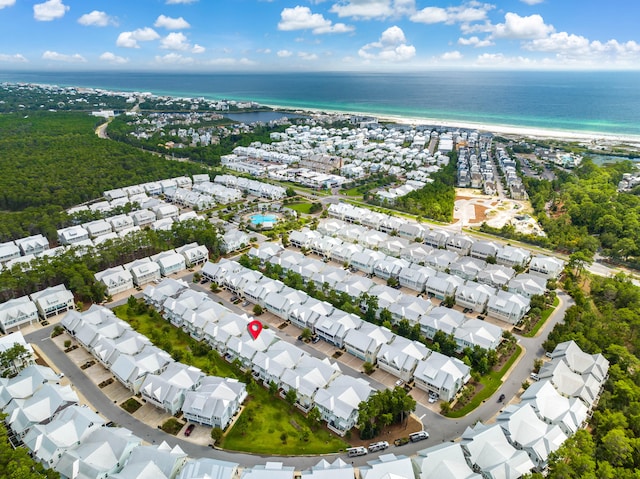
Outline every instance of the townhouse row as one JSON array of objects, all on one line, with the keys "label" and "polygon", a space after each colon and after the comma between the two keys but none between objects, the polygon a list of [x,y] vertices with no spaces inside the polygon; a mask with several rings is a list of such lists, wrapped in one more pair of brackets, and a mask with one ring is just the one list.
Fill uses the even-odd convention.
[{"label": "townhouse row", "polygon": [[291,388],[297,392],[296,406],[306,412],[316,406],[320,412],[323,419],[334,432],[343,435],[357,424],[358,403],[367,399],[374,390],[365,379],[343,375],[338,364],[326,358],[321,360],[307,354],[298,347],[280,339],[273,330],[265,328],[255,340],[250,334],[247,327],[252,318],[245,314],[239,315],[211,299],[207,294],[191,290],[187,284],[181,280],[165,279],[160,284],[148,286],[144,292],[144,299],[175,326],[181,328],[195,339],[204,341],[230,362],[238,361],[242,368],[253,373],[254,378],[267,386],[274,382],[283,397]]},{"label": "townhouse row", "polygon": [[226,428],[248,395],[245,384],[233,379],[207,376],[196,368],[174,361],[169,354],[152,345],[148,338],[134,331],[129,324],[121,320],[109,309],[94,305],[84,313],[70,312],[62,319],[61,324],[69,334],[73,337],[124,385],[135,394],[140,393],[144,400],[174,415],[181,411],[187,420],[212,427]]},{"label": "townhouse row", "polygon": [[9,329],[15,328],[27,324],[31,324],[40,320],[45,320],[51,317],[65,312],[74,309],[74,298],[72,293],[66,289],[65,285],[57,285],[32,294],[12,299],[6,302],[0,304],[0,328],[5,335]]},{"label": "townhouse row", "polygon": [[[470,378],[470,369],[461,361],[430,350],[421,343],[394,334],[389,329],[366,322],[356,315],[346,313],[325,302],[314,299],[303,292],[286,286],[280,281],[269,278],[257,271],[248,269],[233,261],[222,260],[217,263],[206,263],[201,270],[204,276],[237,295],[261,306],[275,315],[303,329],[308,328],[321,339],[365,361],[375,364],[396,377],[408,382],[415,379],[416,387],[435,394],[445,401],[451,400]],[[502,329],[478,320],[463,321],[459,317],[460,321],[455,333],[460,349],[488,339],[495,348],[501,339]],[[452,311],[445,308],[437,308],[430,316],[431,305],[429,301],[421,300],[429,308],[418,314],[422,322],[420,327],[435,332],[443,322],[442,317]],[[379,286],[387,289],[386,294],[373,290],[368,293],[378,295],[378,301],[391,300],[390,294],[398,295],[397,291],[385,286]],[[399,319],[404,317],[403,310],[393,310]]]}]

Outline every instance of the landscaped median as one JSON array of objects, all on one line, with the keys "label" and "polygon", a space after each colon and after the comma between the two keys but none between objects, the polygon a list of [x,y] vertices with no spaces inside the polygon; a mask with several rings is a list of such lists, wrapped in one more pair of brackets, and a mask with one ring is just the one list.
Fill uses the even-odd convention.
[{"label": "landscaped median", "polygon": [[145,335],[157,346],[170,352],[175,359],[179,358],[182,363],[200,368],[204,373],[236,378],[246,383],[249,395],[239,416],[217,444],[220,448],[251,453],[277,455],[308,455],[340,452],[349,447],[345,442],[327,429],[324,425],[307,417],[300,411],[255,382],[251,375],[243,372],[234,364],[228,363],[207,345],[191,338],[188,334],[164,320],[158,313],[141,302],[137,302],[135,306],[126,304],[113,309],[116,315],[130,324],[137,331]]}]

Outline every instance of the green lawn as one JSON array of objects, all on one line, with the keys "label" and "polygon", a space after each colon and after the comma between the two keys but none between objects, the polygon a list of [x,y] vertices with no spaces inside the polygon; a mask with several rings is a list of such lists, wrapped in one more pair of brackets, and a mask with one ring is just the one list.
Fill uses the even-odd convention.
[{"label": "green lawn", "polygon": [[[348,445],[321,425],[314,431],[304,415],[296,408],[292,408],[284,400],[274,399],[267,389],[254,383],[250,388],[250,400],[245,403],[245,407],[241,415],[222,440],[220,446],[225,449],[262,454],[295,455],[305,455],[331,453],[338,452],[345,449]],[[306,429],[308,433],[307,441],[303,440],[301,436]],[[282,439],[283,433],[287,435],[285,443]]]},{"label": "green lawn", "polygon": [[363,193],[360,191],[358,191],[360,187],[355,187],[350,189],[344,190],[342,190],[341,193],[347,196],[354,197],[362,197]]},{"label": "green lawn", "polygon": [[527,333],[522,336],[529,338],[535,337],[540,329],[546,324],[546,322],[552,313],[559,304],[560,301],[557,295],[552,306],[547,308],[541,313],[541,317],[534,327]]},{"label": "green lawn", "polygon": [[511,357],[499,371],[493,371],[482,377],[480,382],[484,387],[471,401],[459,410],[451,411],[446,414],[446,417],[455,418],[463,417],[472,411],[485,401],[488,398],[495,393],[502,383],[502,378],[520,356],[523,352],[522,348],[517,344],[516,350]]},{"label": "green lawn", "polygon": [[184,425],[184,423],[180,421],[173,417],[167,420],[161,427],[162,430],[167,433],[175,436],[181,429]]},{"label": "green lawn", "polygon": [[284,206],[287,208],[289,208],[303,214],[310,214],[310,212],[312,204],[307,202],[299,202],[295,203],[291,203]]},{"label": "green lawn", "polygon": [[[268,390],[252,382],[248,386],[250,397],[244,404],[243,411],[221,442],[220,447],[233,450],[255,453],[292,455],[334,453],[349,447],[346,443],[323,427],[319,427],[314,431],[304,415],[296,407],[292,410],[284,400],[276,399],[270,395]],[[171,353],[175,358],[180,357],[180,362],[197,367],[207,374],[235,378],[246,381],[245,375],[234,366],[223,359],[217,353],[170,324],[154,311],[131,313],[127,304],[113,308],[117,316],[131,324],[134,329],[147,337],[157,346]],[[305,429],[309,432],[307,441],[302,440],[301,436]],[[283,432],[287,434],[286,444],[280,439]]]}]

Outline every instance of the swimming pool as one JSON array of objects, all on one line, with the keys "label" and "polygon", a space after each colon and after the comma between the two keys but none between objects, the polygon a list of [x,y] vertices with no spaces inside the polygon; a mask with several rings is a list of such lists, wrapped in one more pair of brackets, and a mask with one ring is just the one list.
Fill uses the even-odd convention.
[{"label": "swimming pool", "polygon": [[270,214],[255,214],[250,217],[251,223],[256,226],[273,226],[277,221],[277,216]]}]

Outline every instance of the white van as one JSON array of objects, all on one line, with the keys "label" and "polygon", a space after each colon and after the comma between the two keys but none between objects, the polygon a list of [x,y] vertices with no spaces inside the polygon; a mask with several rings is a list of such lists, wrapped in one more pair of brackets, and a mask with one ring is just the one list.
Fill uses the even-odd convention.
[{"label": "white van", "polygon": [[429,436],[428,432],[424,431],[418,431],[420,432],[416,432],[409,435],[409,438],[411,442],[419,442],[417,441],[425,440],[429,438]]},{"label": "white van", "polygon": [[349,448],[346,449],[347,452],[349,457],[353,457],[357,456],[366,455],[368,450],[364,447],[360,446],[359,447],[355,447]]},{"label": "white van", "polygon": [[373,443],[368,446],[368,451],[370,452],[374,452],[387,449],[389,445],[387,441],[381,441],[379,442]]}]

